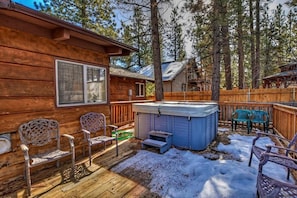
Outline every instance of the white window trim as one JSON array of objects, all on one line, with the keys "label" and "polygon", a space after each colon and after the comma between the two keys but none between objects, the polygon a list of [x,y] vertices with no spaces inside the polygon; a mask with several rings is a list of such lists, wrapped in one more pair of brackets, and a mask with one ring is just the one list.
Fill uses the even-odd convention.
[{"label": "white window trim", "polygon": [[[143,95],[136,95],[136,97],[145,97],[145,84],[144,83],[136,82],[136,86],[138,86],[139,91],[141,87],[142,84],[143,87],[143,91],[142,89]],[[138,93],[136,92],[136,94],[140,94]]]},{"label": "white window trim", "polygon": [[[76,62],[68,61],[57,59],[55,61],[55,71],[56,79],[55,77],[56,91],[56,103],[57,107],[65,107],[76,106],[80,106],[96,104],[107,104],[108,101],[107,96],[107,71],[105,67],[100,66],[96,66],[82,63]],[[84,99],[84,103],[63,104],[60,104],[59,101],[59,95],[58,78],[58,62],[62,62],[81,65],[83,66],[83,83]],[[86,87],[87,79],[87,68],[89,67],[100,68],[105,70],[105,95],[106,101],[88,103],[87,98],[87,85]]]}]

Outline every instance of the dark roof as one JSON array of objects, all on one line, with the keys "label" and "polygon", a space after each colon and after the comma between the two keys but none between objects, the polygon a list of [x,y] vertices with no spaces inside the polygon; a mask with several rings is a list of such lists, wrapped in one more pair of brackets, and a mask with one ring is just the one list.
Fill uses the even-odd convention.
[{"label": "dark roof", "polygon": [[113,76],[126,77],[130,78],[141,79],[150,81],[154,81],[155,80],[151,78],[141,74],[134,72],[132,72],[128,70],[121,67],[114,66],[110,66],[110,75]]},{"label": "dark roof", "polygon": [[263,80],[273,79],[278,78],[282,78],[294,76],[297,76],[297,70],[289,70],[291,71],[286,71],[282,72],[272,75],[264,77]]},{"label": "dark roof", "polygon": [[[0,0],[0,25],[19,30],[29,32],[38,36],[48,37],[55,40],[62,41],[76,45],[81,47],[81,42],[89,43],[89,45],[83,47],[89,48],[93,50],[99,50],[103,48],[106,53],[110,56],[120,56],[129,55],[129,53],[133,51],[137,51],[137,49],[128,45],[122,43],[109,38],[98,34],[73,24],[67,22],[46,14],[29,8],[16,3],[14,3],[9,0]],[[43,29],[46,31],[35,31],[30,27],[26,27],[28,24],[36,26],[41,29]],[[15,25],[17,20],[23,22],[22,25]]]}]

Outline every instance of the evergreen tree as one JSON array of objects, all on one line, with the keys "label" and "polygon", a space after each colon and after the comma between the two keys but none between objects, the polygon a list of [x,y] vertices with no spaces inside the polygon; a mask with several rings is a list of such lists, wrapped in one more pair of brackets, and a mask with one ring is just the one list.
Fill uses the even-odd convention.
[{"label": "evergreen tree", "polygon": [[55,16],[61,19],[80,26],[87,29],[95,32],[102,35],[112,38],[117,38],[118,33],[116,29],[116,24],[115,20],[114,7],[110,1],[100,0],[62,0],[64,1],[56,0],[43,0],[43,3],[37,4],[35,1],[35,7],[39,10],[53,16]]},{"label": "evergreen tree", "polygon": [[245,79],[244,72],[244,58],[243,37],[243,17],[244,19],[243,12],[243,4],[242,0],[236,0],[235,8],[237,12],[236,11],[237,17],[237,48],[238,62],[237,60],[238,66],[238,85],[239,89],[243,89],[244,87],[244,77]]},{"label": "evergreen tree", "polygon": [[157,0],[144,1],[140,0],[130,0],[120,1],[118,0],[117,2],[123,5],[133,6],[132,7],[138,6],[145,9],[148,9],[150,14],[151,33],[152,49],[152,62],[154,66],[155,88],[155,97],[156,101],[161,101],[163,98],[163,84],[162,80],[161,61],[161,44],[160,33],[159,28],[160,30],[160,26],[159,22],[161,21],[160,18],[158,3],[163,3],[168,1],[168,0],[157,2]]},{"label": "evergreen tree", "polygon": [[211,25],[210,16],[211,10],[210,6],[203,1],[199,1],[195,2],[189,1],[184,6],[185,12],[192,12],[192,18],[193,24],[191,24],[189,29],[187,29],[187,34],[190,38],[194,51],[192,52],[192,56],[197,58],[197,63],[205,73],[205,78],[210,79],[212,78],[212,72],[213,68],[212,59],[212,37],[210,29],[210,23]]},{"label": "evergreen tree", "polygon": [[174,61],[181,61],[185,59],[186,53],[184,47],[184,39],[182,27],[183,24],[182,24],[178,21],[181,20],[181,15],[178,14],[179,7],[175,7],[172,11],[170,18],[171,20],[166,29],[167,29],[165,37],[166,37],[164,51],[165,49],[166,55]]},{"label": "evergreen tree", "polygon": [[139,51],[132,54],[128,57],[119,57],[116,61],[121,61],[123,66],[127,68],[132,71],[137,71],[143,67],[148,65],[152,63],[152,58],[151,60],[152,55],[150,26],[149,22],[145,16],[142,9],[138,6],[134,6],[133,10],[133,14],[129,18],[129,23],[125,23],[122,21],[121,41],[132,46],[136,47]]},{"label": "evergreen tree", "polygon": [[221,25],[219,20],[220,16],[219,12],[222,8],[220,2],[220,0],[213,0],[212,13],[212,26],[211,24],[212,29],[213,47],[213,66],[212,85],[212,91],[211,100],[218,101],[219,101],[220,89],[220,66],[221,52],[220,37],[221,39],[220,31],[220,27]]},{"label": "evergreen tree", "polygon": [[229,31],[229,17],[227,13],[228,7],[228,1],[226,0],[221,0],[220,2],[221,12],[222,28],[221,26],[222,38],[222,50],[224,63],[225,71],[225,75],[226,89],[228,90],[232,90],[232,81],[231,62],[230,42]]}]

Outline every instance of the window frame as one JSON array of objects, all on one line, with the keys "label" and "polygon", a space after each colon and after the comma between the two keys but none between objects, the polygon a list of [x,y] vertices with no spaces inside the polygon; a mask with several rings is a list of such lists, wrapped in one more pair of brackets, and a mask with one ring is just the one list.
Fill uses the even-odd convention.
[{"label": "window frame", "polygon": [[[137,93],[137,88],[134,89],[136,89],[135,92],[135,96],[138,97],[145,97],[145,83],[140,82],[136,82],[135,84],[138,88],[138,91]],[[142,90],[143,91],[140,91],[141,92],[143,92],[143,95],[139,95],[141,94],[140,92],[139,94],[139,90],[141,90],[140,88],[142,87]]]},{"label": "window frame", "polygon": [[[107,68],[101,65],[99,66],[83,63],[79,62],[69,61],[58,59],[56,59],[55,62],[55,77],[56,99],[56,106],[58,107],[62,107],[81,106],[97,104],[107,104],[108,102],[108,94],[107,85],[108,81]],[[83,94],[83,102],[81,103],[74,103],[60,104],[59,97],[59,81],[58,64],[59,62],[72,64],[77,65],[81,65],[83,68],[83,80],[83,90],[82,88]],[[105,101],[88,102],[88,75],[87,70],[88,68],[92,68],[101,69],[105,71],[105,79],[101,81],[104,81],[105,96]]]}]

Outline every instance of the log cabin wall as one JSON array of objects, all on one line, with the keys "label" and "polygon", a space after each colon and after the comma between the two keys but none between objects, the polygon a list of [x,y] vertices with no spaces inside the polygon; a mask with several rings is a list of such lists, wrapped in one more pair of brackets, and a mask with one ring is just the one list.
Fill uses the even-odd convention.
[{"label": "log cabin wall", "polygon": [[[141,100],[145,100],[146,98],[145,96],[141,97],[140,96],[136,96],[136,83],[142,83],[145,85],[146,85],[146,81],[142,79],[131,78],[127,77],[111,76],[110,77],[111,80],[110,85],[110,97],[111,101],[122,101]],[[132,95],[133,96],[129,97],[129,92],[130,88],[132,91]]]},{"label": "log cabin wall", "polygon": [[[109,58],[106,53],[100,52],[100,50],[94,51],[81,48],[70,45],[63,41],[57,41],[43,37],[39,37],[35,35],[0,26],[0,127],[0,134],[10,134],[11,140],[11,151],[0,154],[0,192],[5,192],[8,182],[21,181],[24,175],[24,158],[20,146],[19,136],[17,131],[20,124],[36,118],[47,118],[57,120],[60,124],[60,134],[66,133],[75,136],[76,159],[82,158],[82,148],[83,136],[80,128],[79,117],[83,114],[90,111],[101,112],[107,115],[108,124],[110,120],[110,109],[109,104],[95,105],[87,105],[71,107],[56,107],[55,82],[55,60],[58,59],[84,63],[106,67],[108,71]],[[68,142],[62,139],[61,144],[61,148],[68,146]]]}]

